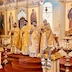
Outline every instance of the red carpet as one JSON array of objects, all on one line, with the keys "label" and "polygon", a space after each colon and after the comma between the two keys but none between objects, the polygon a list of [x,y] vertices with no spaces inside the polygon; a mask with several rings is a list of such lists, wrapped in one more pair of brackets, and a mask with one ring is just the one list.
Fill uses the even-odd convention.
[{"label": "red carpet", "polygon": [[[23,65],[28,61],[28,63],[31,62],[35,64],[35,61],[38,62],[39,60],[37,61],[37,60],[31,60],[31,59],[30,60],[28,59],[28,57],[26,59],[24,58],[25,56],[22,55],[21,54],[16,54],[14,55],[14,54],[8,55],[9,58],[15,58],[13,60],[11,59],[11,62],[12,62],[11,64],[12,64],[12,66],[10,64],[8,64],[5,66],[6,68],[5,69],[8,70],[7,72],[10,70],[13,72],[13,70],[12,70],[12,66],[17,69],[21,69],[21,68],[23,69],[24,66]],[[62,58],[60,59],[60,72],[65,72],[65,66],[64,65],[66,61],[66,59],[65,58]],[[6,72],[4,69],[0,69],[0,72]],[[70,59],[70,63],[72,65],[72,58]],[[72,72],[72,66],[70,67],[70,72]],[[19,58],[19,62],[17,63],[17,62],[15,62],[17,60],[18,61]],[[29,63],[28,65],[30,65]],[[29,68],[29,66],[27,66]],[[29,60],[29,61],[28,61]],[[32,64],[33,65],[33,64]],[[37,65],[37,64],[36,64]],[[11,67],[10,67],[11,66]],[[23,67],[22,66],[23,66]],[[16,71],[15,71],[16,72]],[[18,72],[18,71],[17,71]],[[20,72],[20,71],[19,71]],[[23,72],[23,71],[22,72]],[[37,71],[36,72],[37,72]]]},{"label": "red carpet", "polygon": [[0,69],[0,72],[5,72],[5,70],[4,69]]},{"label": "red carpet", "polygon": [[16,58],[12,60],[11,64],[6,64],[4,68],[6,72],[42,72],[41,59],[39,58],[33,58],[28,56],[24,56],[21,54],[12,54],[8,55],[8,58]]},{"label": "red carpet", "polygon": [[[64,64],[66,63],[66,59],[64,57],[60,59],[60,72],[65,72],[66,69],[65,68]],[[70,60],[70,63],[71,65],[69,69],[71,70],[68,72],[72,72],[72,57]]]}]

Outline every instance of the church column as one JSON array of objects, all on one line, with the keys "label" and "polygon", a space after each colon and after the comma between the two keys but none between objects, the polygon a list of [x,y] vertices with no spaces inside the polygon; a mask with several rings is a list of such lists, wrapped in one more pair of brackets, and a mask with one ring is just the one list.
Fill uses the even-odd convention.
[{"label": "church column", "polygon": [[5,19],[4,17],[5,23],[5,35],[7,35],[8,31],[7,33],[8,29],[7,31],[7,9],[5,9]]},{"label": "church column", "polygon": [[43,24],[43,4],[44,0],[40,0],[39,3],[40,1],[40,24]]},{"label": "church column", "polygon": [[39,18],[38,27],[40,24],[40,6],[38,8]]},{"label": "church column", "polygon": [[8,28],[7,19],[7,10],[6,5],[6,1],[4,1],[5,7],[4,17],[5,29],[5,35],[9,34],[8,33],[8,29],[7,26]]},{"label": "church column", "polygon": [[59,27],[60,21],[60,9],[59,4],[52,4],[53,6],[53,10],[52,8],[53,12],[52,10],[53,16],[53,25],[52,29],[55,35],[56,34],[58,37],[60,34],[60,30],[59,32],[60,26]]},{"label": "church column", "polygon": [[60,1],[60,34],[61,40],[65,35],[65,2],[64,1]]}]

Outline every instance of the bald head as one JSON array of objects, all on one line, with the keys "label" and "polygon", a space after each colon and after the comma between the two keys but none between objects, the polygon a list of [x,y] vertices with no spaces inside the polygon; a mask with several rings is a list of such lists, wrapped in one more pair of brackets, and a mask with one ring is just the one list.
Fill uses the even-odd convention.
[{"label": "bald head", "polygon": [[46,25],[47,24],[47,20],[46,19],[43,21],[44,25]]}]

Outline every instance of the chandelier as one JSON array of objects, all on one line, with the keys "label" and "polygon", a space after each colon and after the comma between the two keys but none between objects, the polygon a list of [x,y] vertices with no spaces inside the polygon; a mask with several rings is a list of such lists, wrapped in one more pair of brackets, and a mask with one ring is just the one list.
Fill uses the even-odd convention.
[{"label": "chandelier", "polygon": [[48,9],[49,8],[45,7],[45,11],[47,14]]},{"label": "chandelier", "polygon": [[46,17],[48,18],[50,15],[50,13],[48,11],[48,7],[46,7],[48,6],[44,7],[44,12]]}]

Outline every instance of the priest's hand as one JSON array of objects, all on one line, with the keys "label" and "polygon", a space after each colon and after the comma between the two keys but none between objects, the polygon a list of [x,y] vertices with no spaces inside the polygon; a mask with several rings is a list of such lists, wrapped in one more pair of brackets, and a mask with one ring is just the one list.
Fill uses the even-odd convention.
[{"label": "priest's hand", "polygon": [[22,36],[24,33],[25,32],[22,32]]},{"label": "priest's hand", "polygon": [[11,32],[11,35],[14,35],[14,32]]}]

